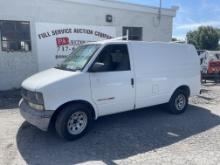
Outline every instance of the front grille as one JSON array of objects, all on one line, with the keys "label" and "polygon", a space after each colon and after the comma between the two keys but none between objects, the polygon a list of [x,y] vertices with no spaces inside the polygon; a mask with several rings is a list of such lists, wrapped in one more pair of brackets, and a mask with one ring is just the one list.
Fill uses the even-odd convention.
[{"label": "front grille", "polygon": [[27,90],[23,88],[21,88],[21,95],[24,100],[26,100],[26,99],[28,95],[28,90]]},{"label": "front grille", "polygon": [[27,95],[28,92],[29,91],[23,88],[21,88],[21,96],[24,98],[26,98],[28,94]]}]

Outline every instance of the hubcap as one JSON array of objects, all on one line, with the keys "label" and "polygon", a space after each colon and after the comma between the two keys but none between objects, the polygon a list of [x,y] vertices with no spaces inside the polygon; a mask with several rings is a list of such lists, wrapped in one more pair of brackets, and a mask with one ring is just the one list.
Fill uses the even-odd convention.
[{"label": "hubcap", "polygon": [[71,115],[67,123],[67,128],[69,133],[73,135],[77,135],[83,132],[83,131],[86,127],[88,122],[88,119],[86,113],[82,111],[78,111],[80,112],[76,112]]},{"label": "hubcap", "polygon": [[186,99],[184,95],[182,94],[178,95],[178,96],[175,100],[175,104],[176,108],[178,111],[182,111],[185,107],[186,103]]}]

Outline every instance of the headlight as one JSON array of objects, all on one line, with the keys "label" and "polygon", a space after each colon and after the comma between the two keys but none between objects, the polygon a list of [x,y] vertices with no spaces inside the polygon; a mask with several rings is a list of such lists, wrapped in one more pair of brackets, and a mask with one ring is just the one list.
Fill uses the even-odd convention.
[{"label": "headlight", "polygon": [[44,105],[43,94],[39,92],[35,92],[35,102],[34,103],[42,105]]},{"label": "headlight", "polygon": [[23,88],[22,89],[21,93],[23,98],[25,99],[23,100],[26,100],[31,108],[38,110],[43,110],[44,108],[44,103],[43,94],[39,92],[35,92],[29,91]]},{"label": "headlight", "polygon": [[29,106],[34,109],[39,110],[44,110],[44,102],[42,93],[38,92],[32,92],[32,96],[29,98],[31,98],[28,102]]}]

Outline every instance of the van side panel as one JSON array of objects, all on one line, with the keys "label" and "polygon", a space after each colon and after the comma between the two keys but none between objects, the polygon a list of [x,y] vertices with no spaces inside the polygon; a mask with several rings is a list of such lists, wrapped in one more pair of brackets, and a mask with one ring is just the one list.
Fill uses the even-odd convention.
[{"label": "van side panel", "polygon": [[135,70],[136,88],[136,107],[138,108],[160,104],[167,103],[175,90],[180,86],[185,85],[189,87],[192,95],[198,95],[200,88],[200,75],[199,58],[196,52],[194,47],[186,44],[157,43],[133,42],[130,45],[133,58],[133,62]]}]

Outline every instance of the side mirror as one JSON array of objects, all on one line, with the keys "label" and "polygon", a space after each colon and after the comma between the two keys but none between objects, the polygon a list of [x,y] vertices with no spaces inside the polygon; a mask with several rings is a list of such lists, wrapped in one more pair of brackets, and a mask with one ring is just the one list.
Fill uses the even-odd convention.
[{"label": "side mirror", "polygon": [[89,71],[92,72],[98,72],[103,71],[104,65],[104,63],[102,63],[96,62],[90,69]]}]

